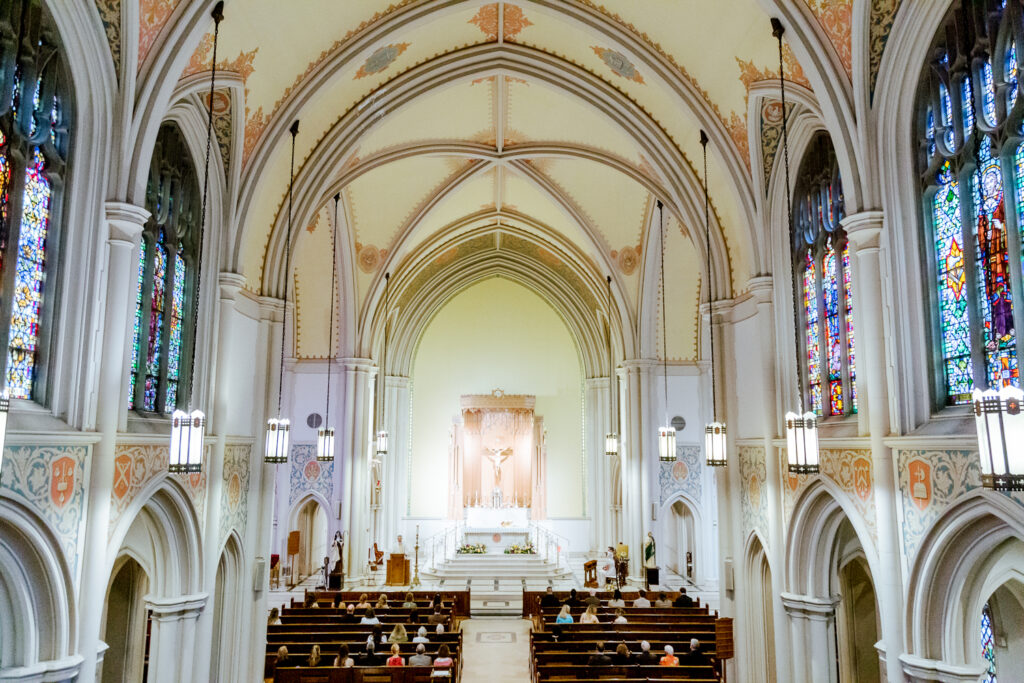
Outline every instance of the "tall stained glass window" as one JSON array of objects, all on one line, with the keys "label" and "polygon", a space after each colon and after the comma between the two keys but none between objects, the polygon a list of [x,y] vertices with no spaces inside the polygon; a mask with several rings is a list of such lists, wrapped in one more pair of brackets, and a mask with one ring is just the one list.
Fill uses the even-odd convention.
[{"label": "tall stained glass window", "polygon": [[989,605],[985,604],[983,608],[980,624],[980,640],[983,662],[987,668],[982,679],[984,683],[998,683],[996,674],[995,643],[992,616]]},{"label": "tall stained glass window", "polygon": [[857,412],[853,312],[853,287],[850,256],[846,236],[841,224],[844,213],[842,188],[835,156],[828,134],[820,133],[812,142],[801,166],[796,185],[796,213],[793,238],[794,263],[803,264],[797,285],[803,303],[799,312],[806,362],[801,371],[807,390],[808,409],[822,416],[841,416]]},{"label": "tall stained glass window", "polygon": [[183,378],[187,378],[192,359],[186,356],[194,330],[192,299],[198,243],[198,182],[191,154],[177,126],[168,122],[160,129],[151,167],[146,204],[151,216],[144,229],[138,265],[134,335],[131,356],[129,407],[145,413],[172,413],[178,406],[187,403],[190,387],[182,385]]},{"label": "tall stained glass window", "polygon": [[7,350],[2,355],[4,385],[2,389],[9,397],[44,402],[48,348],[51,337],[52,311],[48,304],[53,298],[56,278],[49,266],[60,245],[56,233],[59,222],[69,134],[69,83],[56,28],[38,0],[13,0],[0,7],[0,46],[0,101],[0,321],[0,345]]},{"label": "tall stained glass window", "polygon": [[[1018,313],[1022,282],[1021,229],[1024,212],[1024,147],[1020,144],[1024,107],[1017,97],[1017,61],[1014,37],[1024,23],[1020,3],[955,3],[937,37],[918,92],[920,150],[919,159],[923,192],[926,264],[931,281],[927,290],[934,313],[932,320],[934,384],[937,406],[969,403],[972,389],[1019,385]],[[950,98],[951,91],[961,94],[955,101]]]}]

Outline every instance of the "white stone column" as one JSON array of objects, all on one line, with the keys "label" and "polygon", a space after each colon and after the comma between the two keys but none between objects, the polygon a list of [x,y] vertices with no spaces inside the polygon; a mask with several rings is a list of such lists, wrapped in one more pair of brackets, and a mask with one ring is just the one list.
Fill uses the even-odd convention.
[{"label": "white stone column", "polygon": [[609,545],[607,527],[610,481],[604,448],[604,435],[609,430],[608,417],[608,393],[609,383],[607,377],[587,378],[585,385],[584,405],[586,470],[588,495],[587,514],[591,521],[589,543],[591,552],[600,552]]},{"label": "white stone column", "polygon": [[781,598],[792,625],[794,656],[794,672],[793,683],[838,683],[836,640],[835,609],[840,597],[822,599],[785,593]]},{"label": "white stone column", "polygon": [[83,657],[83,680],[90,679],[96,671],[98,650],[101,646],[101,620],[114,550],[108,547],[111,493],[113,483],[116,437],[122,414],[126,412],[126,396],[129,367],[129,341],[133,328],[132,319],[138,269],[139,244],[143,226],[150,213],[141,207],[119,202],[107,202],[106,215],[108,229],[105,296],[106,306],[103,334],[103,351],[99,376],[97,411],[97,430],[101,436],[91,454],[89,488],[87,493],[85,538],[79,616],[79,650]]},{"label": "white stone column", "polygon": [[411,421],[410,410],[410,378],[401,376],[387,376],[385,383],[385,421],[389,434],[389,452],[382,463],[384,476],[382,493],[383,519],[381,540],[389,545],[398,533],[403,533],[409,559],[412,561],[415,528],[403,529],[402,520],[406,513],[407,481],[410,452]]},{"label": "white stone column", "polygon": [[858,395],[860,420],[866,419],[870,430],[878,541],[879,575],[872,576],[878,601],[881,630],[880,637],[885,642],[888,680],[894,683],[902,681],[899,657],[904,651],[902,620],[903,613],[902,568],[897,530],[899,525],[897,484],[892,450],[884,443],[890,432],[890,418],[886,370],[885,337],[886,322],[883,297],[880,246],[884,217],[882,211],[866,211],[843,218],[842,224],[849,238],[855,269],[853,281],[853,295],[856,331]]},{"label": "white stone column", "polygon": [[346,581],[355,582],[362,580],[366,573],[369,547],[372,542],[369,537],[370,510],[369,505],[369,461],[373,447],[373,438],[371,422],[376,368],[371,358],[345,358],[341,360],[343,369],[343,422],[339,425],[341,437],[336,442],[342,463],[340,482],[336,477],[336,500],[342,501],[343,528],[346,532]]},{"label": "white stone column", "polygon": [[657,461],[657,447],[655,442],[657,425],[652,422],[650,416],[650,378],[655,361],[645,359],[625,360],[621,365],[625,384],[624,409],[624,430],[620,453],[622,461],[622,526],[621,541],[629,546],[630,558],[630,577],[642,582],[642,563],[641,559],[644,537],[650,526],[650,510],[648,502],[648,485],[645,479],[649,474],[648,460]]},{"label": "white stone column", "polygon": [[[151,612],[151,623],[148,672],[146,683],[179,683],[186,680],[205,680],[192,677],[196,644],[196,622],[207,601],[206,593],[169,599],[150,596],[146,598],[146,609]],[[209,642],[202,642],[201,650],[209,649]],[[208,670],[203,676],[208,677]]]}]

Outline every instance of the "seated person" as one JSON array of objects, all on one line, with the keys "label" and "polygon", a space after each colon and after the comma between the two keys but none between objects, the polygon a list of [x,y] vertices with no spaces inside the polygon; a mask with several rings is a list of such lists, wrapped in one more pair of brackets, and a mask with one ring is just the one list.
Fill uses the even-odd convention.
[{"label": "seated person", "polygon": [[616,648],[615,652],[612,656],[612,660],[615,665],[625,666],[635,664],[635,659],[625,643],[619,643]]},{"label": "seated person", "polygon": [[315,594],[307,594],[304,601],[303,608],[314,608],[318,607]]},{"label": "seated person", "polygon": [[408,661],[409,666],[431,666],[432,662],[430,656],[425,654],[425,645],[421,643],[416,646],[416,654],[411,656]]},{"label": "seated person", "polygon": [[633,607],[638,607],[647,608],[651,607],[651,602],[647,599],[645,591],[642,588],[639,592],[639,596],[633,603]]},{"label": "seated person", "polygon": [[596,648],[596,652],[589,657],[587,663],[587,667],[598,666],[608,666],[613,664],[612,659],[604,651],[604,642],[598,642]]},{"label": "seated person", "polygon": [[410,610],[410,617],[409,615],[410,626],[414,626],[418,624],[422,621],[419,609],[418,607]]},{"label": "seated person", "polygon": [[339,647],[337,656],[334,661],[334,667],[350,668],[354,666],[354,662],[353,658],[349,656],[349,649],[347,644],[342,643]]},{"label": "seated person", "polygon": [[429,641],[427,637],[427,630],[425,626],[420,626],[417,632],[417,634],[412,640],[413,643],[428,643]]},{"label": "seated person", "polygon": [[428,621],[428,625],[434,625],[446,623],[447,617],[441,613],[441,607],[438,605],[433,608],[433,613],[429,616]]},{"label": "seated person", "polygon": [[268,618],[268,626],[280,625],[281,623],[279,614],[279,610],[276,606],[270,610]]},{"label": "seated person", "polygon": [[661,659],[659,663],[662,666],[679,666],[679,659],[674,656],[674,648],[670,645],[666,645],[664,649],[665,654]]},{"label": "seated person", "polygon": [[411,592],[407,592],[405,595],[404,601],[402,602],[401,607],[404,608],[412,609],[417,607],[417,603],[415,602],[413,594]]},{"label": "seated person", "polygon": [[359,601],[356,605],[356,609],[360,610],[364,610],[372,606],[368,599],[368,594],[364,593],[360,595]]},{"label": "seated person", "polygon": [[450,651],[447,644],[441,644],[438,650],[438,655],[433,662],[433,666],[435,670],[445,670],[449,673],[445,675],[450,675],[450,670],[453,665],[453,661],[450,655]]},{"label": "seated person", "polygon": [[376,617],[374,609],[371,607],[367,607],[364,614],[359,623],[363,625],[373,625],[380,624],[380,621],[378,617]]},{"label": "seated person", "polygon": [[550,630],[552,634],[552,639],[554,642],[558,642],[562,634],[562,628],[563,628],[561,624],[556,623],[550,626]]},{"label": "seated person", "polygon": [[654,608],[668,608],[672,606],[672,602],[668,599],[666,593],[663,591],[659,592],[658,599],[654,603]]},{"label": "seated person", "polygon": [[577,592],[575,588],[571,589],[568,597],[563,603],[568,605],[572,608],[579,607],[581,603],[577,595]]},{"label": "seated person", "polygon": [[707,655],[701,651],[700,641],[696,638],[691,638],[689,650],[683,657],[684,661],[687,665],[707,665],[711,663]]},{"label": "seated person", "polygon": [[573,618],[571,615],[570,608],[568,604],[564,604],[562,607],[560,612],[557,616],[555,622],[557,624],[566,624],[573,623]]},{"label": "seated person", "polygon": [[341,623],[351,624],[358,623],[359,619],[355,612],[356,607],[355,603],[349,603],[346,608],[344,613],[340,617]]},{"label": "seated person", "polygon": [[608,602],[608,606],[611,608],[624,608],[626,605],[621,592],[619,589],[615,589],[613,593],[613,597]]},{"label": "seated person", "polygon": [[548,586],[543,596],[541,596],[539,603],[541,607],[549,607],[558,606],[559,602],[556,596],[554,595],[552,586]]},{"label": "seated person", "polygon": [[589,606],[581,617],[580,622],[582,624],[595,624],[600,623],[596,612],[596,608],[592,606]]},{"label": "seated person", "polygon": [[290,666],[291,664],[289,660],[289,653],[286,646],[282,646],[278,648],[275,661],[275,668],[279,668],[285,666]]},{"label": "seated person", "polygon": [[312,667],[316,667],[320,665],[321,657],[321,649],[319,644],[314,644],[307,662],[307,666]]},{"label": "seated person", "polygon": [[391,649],[391,655],[386,662],[386,666],[390,667],[395,666],[405,666],[405,659],[400,654],[400,648],[398,644],[392,644]]},{"label": "seated person", "polygon": [[386,593],[381,593],[379,596],[375,606],[375,608],[379,610],[382,609],[386,609],[388,606]]},{"label": "seated person", "polygon": [[597,597],[597,592],[595,589],[591,589],[589,595],[584,602],[585,605],[589,607],[592,606],[596,609],[601,607],[601,600]]},{"label": "seated person", "polygon": [[433,609],[435,606],[443,608],[443,604],[442,597],[440,593],[435,593],[428,605],[428,609]]},{"label": "seated person", "polygon": [[693,599],[688,596],[686,592],[686,589],[681,587],[679,596],[673,601],[672,606],[675,607],[689,607],[693,606]]},{"label": "seated person", "polygon": [[373,641],[368,640],[364,650],[359,659],[358,664],[363,667],[369,667],[378,666],[380,663],[380,658],[376,655]]},{"label": "seated person", "polygon": [[635,658],[638,665],[656,665],[660,662],[658,656],[650,651],[650,643],[645,640],[640,643],[641,651]]},{"label": "seated person", "polygon": [[387,643],[387,639],[382,632],[382,625],[376,623],[371,630],[371,634],[367,639],[374,644],[375,648],[383,644]]},{"label": "seated person", "polygon": [[342,593],[336,593],[333,599],[332,604],[332,608],[336,609],[345,610],[346,606],[342,598]]},{"label": "seated person", "polygon": [[445,627],[444,623],[437,623],[435,629],[435,633],[439,635],[444,633],[445,631]]},{"label": "seated person", "polygon": [[619,624],[624,624],[628,623],[623,608],[617,608],[615,612],[615,617],[612,623]]},{"label": "seated person", "polygon": [[396,623],[388,639],[392,643],[406,643],[409,639],[405,627],[400,623]]}]

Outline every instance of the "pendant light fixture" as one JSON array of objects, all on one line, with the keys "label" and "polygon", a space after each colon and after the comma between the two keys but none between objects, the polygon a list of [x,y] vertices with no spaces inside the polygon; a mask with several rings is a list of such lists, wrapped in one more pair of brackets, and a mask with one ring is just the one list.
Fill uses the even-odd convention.
[{"label": "pendant light fixture", "polygon": [[[168,471],[174,473],[198,473],[202,468],[204,445],[205,414],[200,410],[192,408],[195,391],[196,342],[198,334],[193,330],[191,345],[191,354],[188,411],[176,409],[172,415]],[[217,66],[216,59],[220,25],[223,18],[223,2],[218,2],[212,11],[211,16],[215,22],[210,83],[210,98],[208,104],[207,129],[203,188],[198,239],[198,257],[196,263],[196,277],[193,302],[193,319],[198,321],[200,298],[204,237],[207,209],[210,161],[213,131],[213,112]]]},{"label": "pendant light fixture", "polygon": [[707,146],[709,139],[705,132],[701,129],[700,140],[703,150],[705,222],[706,265],[707,281],[706,285],[709,321],[710,357],[712,401],[712,421],[705,426],[705,455],[707,467],[719,467],[727,465],[726,435],[726,425],[717,419],[717,399],[715,370],[714,331],[711,290],[712,274],[712,265],[710,249],[710,228],[709,195],[707,167]]},{"label": "pendant light fixture", "polygon": [[389,435],[385,425],[386,410],[385,399],[388,348],[389,340],[389,294],[390,272],[385,274],[384,317],[384,341],[379,381],[378,412],[378,429],[376,433],[376,454],[381,455],[388,453],[389,441]]},{"label": "pendant light fixture", "polygon": [[611,285],[612,279],[610,274],[607,278],[606,317],[607,328],[606,345],[608,366],[608,384],[609,430],[606,434],[605,441],[605,454],[609,456],[617,456],[619,449],[619,441],[616,426],[614,406],[616,398],[614,378],[615,374],[612,360],[611,339],[612,332],[611,325]]},{"label": "pendant light fixture", "polygon": [[282,464],[288,462],[290,429],[291,424],[289,419],[282,415],[283,382],[285,351],[287,332],[288,293],[291,276],[290,271],[293,196],[296,137],[299,129],[299,121],[295,120],[289,130],[291,137],[291,151],[286,243],[285,248],[285,280],[279,376],[277,416],[267,420],[264,462],[270,464]]},{"label": "pendant light fixture", "polygon": [[[817,417],[814,412],[807,410],[807,406],[801,367],[798,289],[793,285],[792,290],[796,360],[796,378],[799,400],[799,410],[786,412],[785,419],[788,459],[788,471],[795,474],[811,474],[819,472],[819,453],[817,423]],[[792,234],[793,227],[789,153],[782,36],[785,29],[777,18],[771,18],[772,36],[777,38],[780,70],[779,76],[782,111],[782,136],[785,176],[785,191],[787,210],[787,235]],[[791,249],[791,266],[794,280],[798,271],[794,253]]]},{"label": "pendant light fixture", "polygon": [[338,208],[340,200],[340,192],[334,196],[334,223],[331,234],[332,248],[331,252],[332,264],[332,277],[329,298],[330,311],[328,332],[326,396],[323,426],[318,429],[317,444],[317,461],[330,462],[334,461],[335,431],[330,425],[331,418],[330,407],[330,394],[333,359],[333,339],[334,297],[336,282],[336,233],[338,222]]},{"label": "pendant light fixture", "polygon": [[664,403],[663,426],[659,427],[658,443],[659,459],[665,462],[671,462],[676,460],[676,431],[669,421],[668,416],[667,335],[667,306],[665,280],[664,263],[666,244],[666,233],[663,215],[663,203],[658,199],[657,204],[660,229],[660,285],[663,343],[662,347],[663,357],[663,375]]}]

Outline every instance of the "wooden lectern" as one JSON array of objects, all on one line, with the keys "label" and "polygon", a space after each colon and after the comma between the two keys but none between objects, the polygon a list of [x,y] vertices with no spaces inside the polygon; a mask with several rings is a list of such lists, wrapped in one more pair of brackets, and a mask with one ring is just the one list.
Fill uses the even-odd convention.
[{"label": "wooden lectern", "polygon": [[386,585],[391,586],[403,586],[409,584],[410,574],[410,562],[404,554],[390,554],[387,560],[386,567]]},{"label": "wooden lectern", "polygon": [[590,560],[584,563],[584,573],[585,577],[584,586],[586,588],[598,588],[597,573],[597,560]]}]

